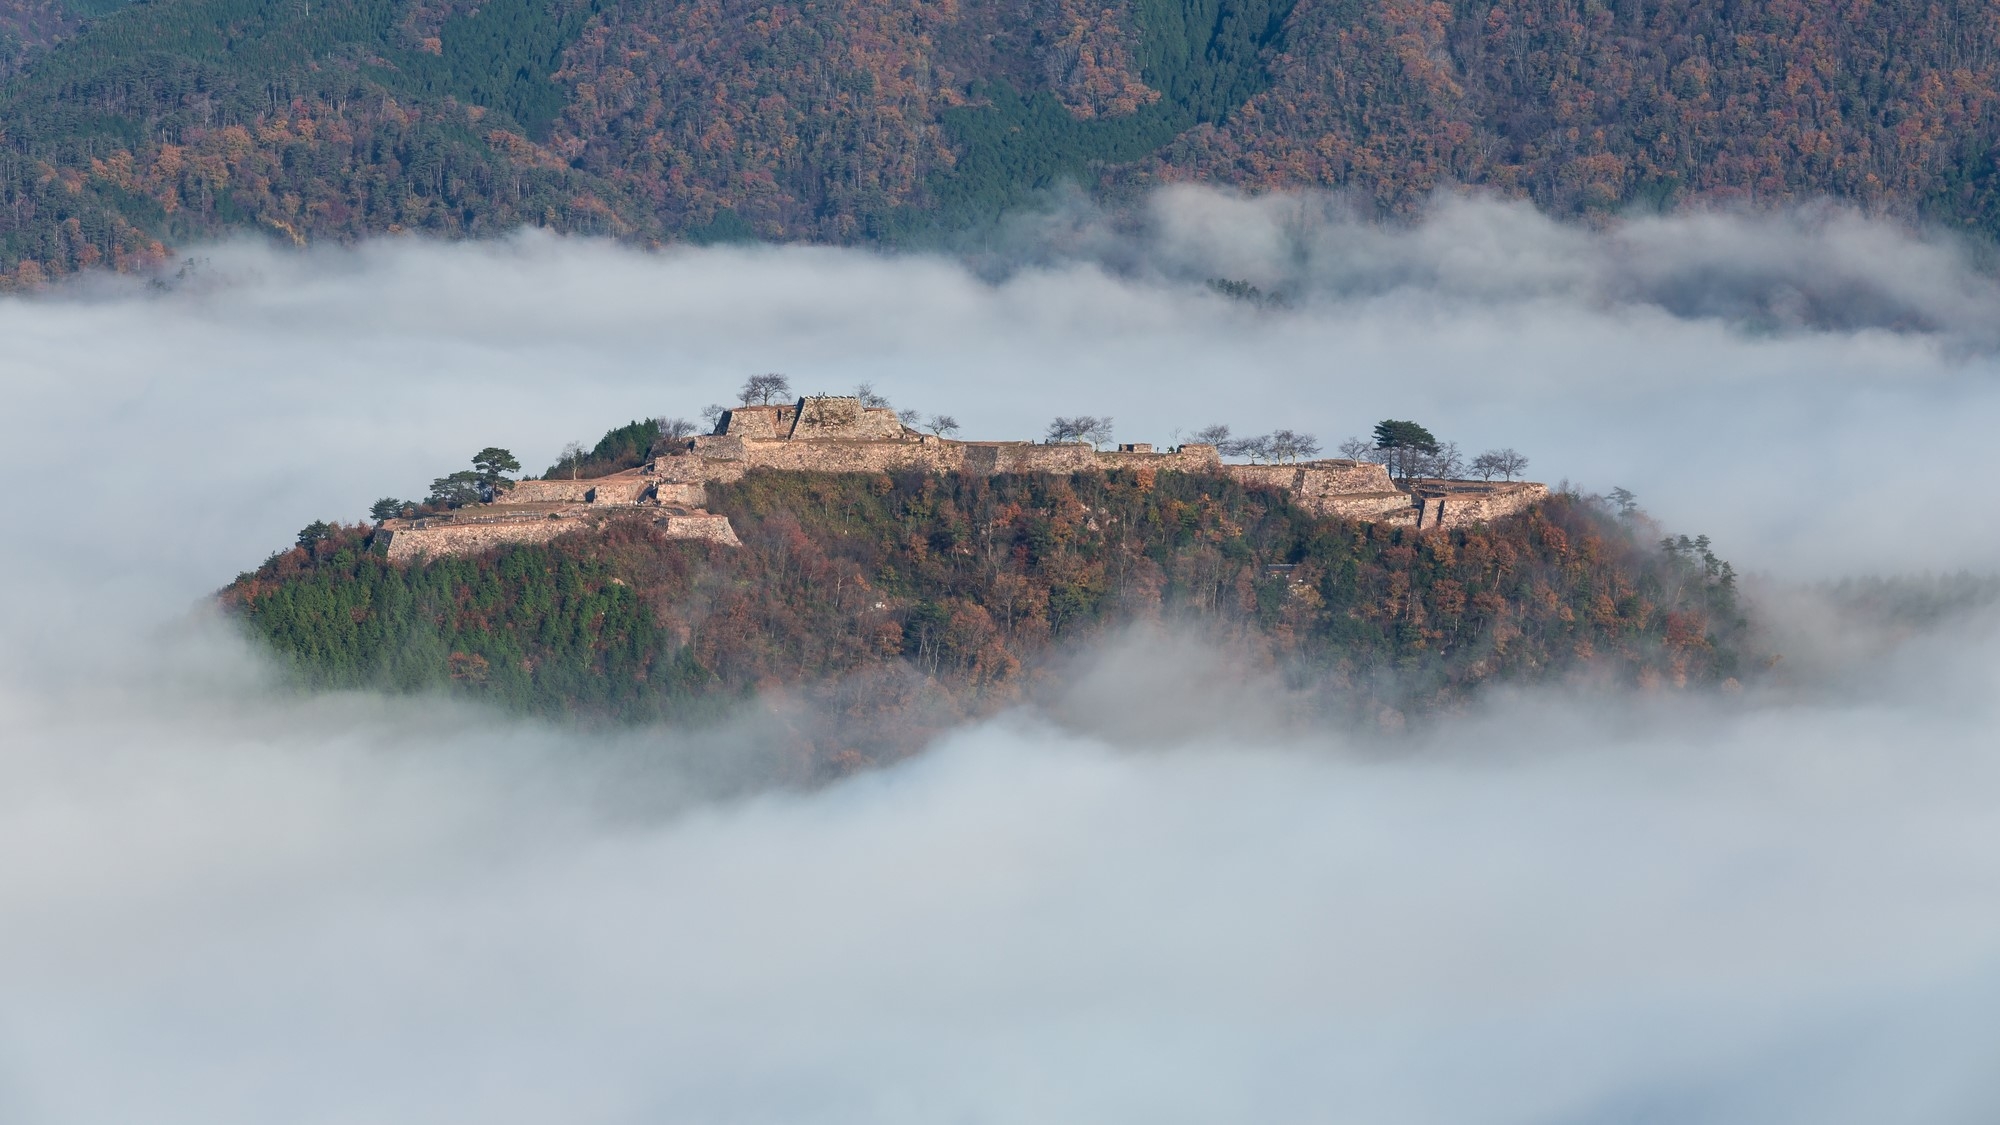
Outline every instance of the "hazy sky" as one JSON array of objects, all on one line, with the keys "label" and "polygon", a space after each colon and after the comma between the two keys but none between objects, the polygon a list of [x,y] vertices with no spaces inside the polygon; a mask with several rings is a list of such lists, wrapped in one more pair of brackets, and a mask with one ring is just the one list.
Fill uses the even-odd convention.
[{"label": "hazy sky", "polygon": [[[483,444],[509,445],[533,467],[631,417],[696,413],[758,370],[787,371],[802,392],[872,382],[900,405],[956,414],[970,437],[1033,437],[1054,413],[1111,413],[1125,441],[1209,424],[1310,429],[1330,445],[1386,416],[1415,418],[1470,450],[1515,445],[1540,478],[1630,488],[1673,528],[1715,534],[1722,554],[1780,579],[2000,566],[2000,537],[1978,495],[1996,459],[1995,287],[1955,248],[1833,212],[1656,220],[1591,234],[1495,202],[1453,201],[1404,231],[1354,223],[1332,201],[1170,192],[1136,226],[1078,212],[1022,225],[1005,247],[965,261],[792,248],[640,253],[541,237],[451,247],[406,240],[298,256],[232,245],[167,292],[109,279],[0,303],[0,519],[0,894],[0,1120],[28,1122],[1275,1122],[1987,1122],[1999,1108],[2000,896],[1999,621],[1978,613],[1892,647],[1802,600],[1777,610],[1807,670],[1787,693],[1677,702],[1582,699],[1555,689],[1496,699],[1407,743],[1347,730],[1275,735],[1242,724],[1261,691],[1174,637],[1127,638],[1088,658],[1061,706],[960,731],[912,763],[815,792],[737,792],[728,763],[756,757],[756,728],[587,735],[419,701],[294,695],[192,604],[319,517],[357,518],[381,494],[414,495]],[[1208,293],[1209,276],[1287,292],[1290,307],[1264,312]]]}]

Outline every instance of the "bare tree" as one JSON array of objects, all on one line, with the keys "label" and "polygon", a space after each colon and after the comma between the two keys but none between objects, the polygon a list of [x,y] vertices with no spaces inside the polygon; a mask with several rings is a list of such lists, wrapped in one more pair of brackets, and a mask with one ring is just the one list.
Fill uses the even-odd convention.
[{"label": "bare tree", "polygon": [[1483,480],[1491,481],[1497,475],[1509,481],[1526,470],[1528,460],[1525,456],[1510,448],[1486,451],[1474,459],[1471,464],[1472,470],[1480,475]]},{"label": "bare tree", "polygon": [[1360,437],[1350,437],[1339,444],[1338,451],[1342,458],[1355,461],[1376,461],[1379,453],[1373,442]]},{"label": "bare tree", "polygon": [[744,404],[768,405],[775,399],[792,397],[792,391],[788,377],[776,372],[750,376],[739,393]]},{"label": "bare tree", "polygon": [[919,428],[922,421],[922,416],[920,411],[913,409],[906,409],[898,413],[898,420],[907,427],[914,428]]},{"label": "bare tree", "polygon": [[1231,443],[1231,427],[1221,424],[1214,424],[1206,427],[1194,433],[1188,441],[1198,444],[1206,444],[1215,446],[1220,450]]},{"label": "bare tree", "polygon": [[872,383],[864,382],[855,387],[854,396],[863,408],[885,408],[890,406],[889,399],[873,390]]},{"label": "bare tree", "polygon": [[1282,462],[1311,458],[1321,450],[1317,438],[1285,429],[1279,429],[1267,436],[1269,456],[1274,460]]},{"label": "bare tree", "polygon": [[1274,453],[1272,438],[1269,434],[1237,439],[1233,443],[1232,455],[1247,457],[1253,461],[1259,462],[1272,460]]},{"label": "bare tree", "polygon": [[672,441],[680,441],[694,436],[698,428],[693,422],[683,418],[660,417],[655,420],[660,438]]},{"label": "bare tree", "polygon": [[1044,441],[1051,444],[1071,443],[1081,440],[1088,424],[1095,421],[1087,416],[1075,418],[1057,416],[1049,425],[1045,433]]},{"label": "bare tree", "polygon": [[562,447],[558,464],[566,464],[571,468],[573,480],[577,479],[580,464],[586,454],[585,448],[579,441],[571,441]]},{"label": "bare tree", "polygon": [[1418,460],[1418,474],[1435,479],[1456,479],[1465,471],[1465,460],[1455,442],[1438,443],[1435,449],[1422,454]]},{"label": "bare tree", "polygon": [[728,408],[718,404],[711,404],[702,408],[701,417],[711,426],[711,432],[715,432],[721,423],[722,416],[727,413]]},{"label": "bare tree", "polygon": [[960,428],[959,424],[952,416],[941,414],[931,415],[925,427],[935,436],[941,437],[958,432]]},{"label": "bare tree", "polygon": [[1086,419],[1088,423],[1081,436],[1092,444],[1094,450],[1097,446],[1113,442],[1113,419],[1107,415],[1103,417],[1093,417]]}]

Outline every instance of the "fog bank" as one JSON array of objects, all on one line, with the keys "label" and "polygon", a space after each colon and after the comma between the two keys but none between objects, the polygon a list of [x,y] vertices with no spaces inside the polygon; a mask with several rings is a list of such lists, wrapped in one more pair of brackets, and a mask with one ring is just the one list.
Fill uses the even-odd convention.
[{"label": "fog bank", "polygon": [[[1999,627],[1989,582],[1894,588],[1857,614],[1806,579],[2000,568],[2000,532],[1964,499],[1995,460],[1994,286],[1956,247],[1833,212],[1667,218],[1585,233],[1493,201],[1451,201],[1408,229],[1358,224],[1328,200],[1171,191],[1136,223],[1079,212],[1024,223],[1004,249],[966,260],[799,248],[715,248],[655,254],[537,236],[451,247],[406,240],[298,254],[232,244],[163,286],[99,277],[0,309],[0,778],[0,1121],[40,1122],[1213,1122],[1986,1122],[2000,1110],[1992,1011],[2000,995]],[[1265,727],[1254,718],[1274,688],[1182,635],[1125,635],[1080,655],[1051,706],[958,731],[915,761],[817,790],[778,787],[757,726],[581,732],[427,700],[297,693],[194,602],[319,518],[358,518],[378,495],[413,495],[485,444],[512,447],[531,468],[629,418],[695,412],[766,369],[811,392],[871,381],[900,405],[956,414],[970,436],[1034,437],[1053,413],[1112,413],[1122,440],[1159,440],[1210,422],[1310,430],[1330,444],[1385,417],[1414,418],[1469,449],[1519,447],[1538,477],[1631,488],[1671,529],[1713,533],[1720,553],[1753,570],[1782,674],[1724,698],[1587,698],[1560,688],[1501,694],[1407,735]],[[1209,277],[1247,281],[1289,302],[1260,307],[1211,292]]]},{"label": "fog bank", "polygon": [[[314,516],[358,518],[376,496],[415,493],[488,443],[511,447],[533,468],[633,417],[696,414],[758,371],[786,371],[800,391],[843,391],[868,380],[900,406],[954,414],[972,437],[1034,438],[1054,414],[1111,414],[1121,440],[1165,441],[1215,421],[1251,434],[1282,426],[1316,433],[1329,448],[1385,417],[1415,418],[1470,452],[1507,445],[1528,453],[1535,478],[1630,489],[1672,528],[1714,535],[1721,553],[1745,569],[1816,575],[1994,567],[2000,533],[1958,497],[1992,473],[2000,387],[1987,327],[2000,321],[1994,283],[1955,248],[1838,212],[1656,218],[1597,233],[1559,225],[1515,204],[1455,199],[1412,228],[1371,227],[1310,196],[1244,200],[1189,188],[1160,195],[1140,230],[1086,216],[1024,233],[1004,258],[970,261],[809,248],[723,247],[652,253],[538,236],[448,246],[403,239],[301,254],[241,245],[210,248],[168,291],[104,279],[0,306],[0,372],[14,406],[0,422],[5,469],[46,486],[5,503],[23,512],[52,495],[130,495],[137,475],[168,474],[176,491],[121,511],[191,591],[255,559]],[[1262,309],[1209,292],[1207,277],[1238,279],[1289,294],[1289,307]],[[89,535],[43,532],[80,548]]]},{"label": "fog bank", "polygon": [[[961,732],[917,761],[820,790],[708,801],[677,767],[687,736],[653,730],[611,747],[551,729],[359,697],[305,700],[276,693],[214,637],[182,640],[150,684],[101,685],[86,708],[0,696],[0,1114],[12,1121],[1104,1121],[1497,1122],[1669,1120],[1768,1122],[1986,1121],[1999,1106],[1990,1006],[2000,995],[2000,778],[1991,747],[2000,638],[1990,618],[1885,661],[1865,693],[1801,704],[1603,704],[1533,692],[1443,725],[1417,747],[1341,731],[1288,742],[1219,727],[1170,740],[1059,726],[1026,716]],[[1101,658],[1100,675],[1171,701],[1177,671],[1131,647]]]}]

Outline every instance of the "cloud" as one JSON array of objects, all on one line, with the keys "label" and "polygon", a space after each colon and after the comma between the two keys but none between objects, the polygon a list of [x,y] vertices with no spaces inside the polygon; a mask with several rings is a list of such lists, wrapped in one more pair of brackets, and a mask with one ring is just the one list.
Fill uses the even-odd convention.
[{"label": "cloud", "polygon": [[[1559,225],[1517,204],[1450,199],[1424,222],[1394,229],[1358,222],[1319,197],[1238,198],[1185,188],[1160,195],[1139,231],[1091,216],[1020,236],[999,272],[956,259],[808,248],[706,248],[655,254],[539,236],[448,246],[401,239],[302,254],[240,244],[207,249],[193,279],[168,294],[107,281],[0,305],[11,410],[0,422],[1,469],[47,486],[13,501],[24,510],[72,496],[146,495],[120,512],[187,589],[252,559],[316,516],[358,516],[377,495],[418,492],[472,450],[497,442],[544,466],[564,443],[652,413],[692,416],[758,370],[786,370],[801,389],[842,390],[869,380],[903,406],[954,413],[972,436],[1033,437],[1055,413],[1111,414],[1125,440],[1164,440],[1218,420],[1253,433],[1281,426],[1317,433],[1329,447],[1384,417],[1414,417],[1471,451],[1508,444],[1529,454],[1535,476],[1631,489],[1672,527],[1710,534],[1739,566],[1792,573],[1989,568],[2000,555],[2000,531],[1965,513],[1996,461],[1986,436],[2000,420],[1999,360],[1982,342],[2000,302],[1961,248],[1837,211],[1641,219],[1600,232]],[[1201,281],[1219,275],[1295,292],[1292,309],[1260,311],[1210,293]]]},{"label": "cloud", "polygon": [[[1905,651],[1867,693],[1769,706],[1611,706],[1533,692],[1442,724],[1416,748],[1341,733],[1290,741],[1257,732],[1113,743],[1030,715],[963,731],[920,760],[824,789],[709,801],[674,768],[686,735],[641,731],[613,749],[570,732],[364,697],[287,697],[210,645],[199,685],[176,670],[99,686],[88,709],[5,696],[0,781],[1,1108],[12,1121],[992,1120],[1755,1121],[1984,1120],[1995,1106],[1990,1008],[2000,989],[1996,764],[1989,749],[1997,634],[1990,620],[1968,634]],[[1179,672],[1131,647],[1103,656],[1103,679],[1170,694]],[[1935,662],[1978,669],[1936,691]]]},{"label": "cloud", "polygon": [[[0,1077],[0,1117],[10,1121],[1270,1121],[1464,1122],[1989,1120],[1995,1108],[2000,773],[1990,747],[2000,642],[1986,586],[1942,583],[1924,604],[1798,587],[1821,576],[1994,568],[2000,536],[1979,513],[2000,402],[1988,340],[1992,286],[1953,245],[1834,212],[1659,218],[1588,232],[1491,200],[1451,200],[1411,227],[1372,227],[1318,197],[1241,198],[1174,190],[1134,224],[1075,212],[1020,231],[1005,254],[970,260],[800,248],[714,248],[657,254],[538,236],[451,246],[399,240],[299,254],[228,244],[166,292],[109,278],[0,304],[0,520]],[[1047,708],[959,731],[916,761],[819,790],[774,789],[757,727],[587,733],[421,700],[299,695],[189,604],[320,516],[356,518],[377,495],[413,493],[487,443],[546,465],[562,443],[647,414],[689,414],[772,368],[809,390],[873,382],[902,405],[954,412],[974,436],[1032,436],[1054,412],[1113,414],[1128,441],[1209,423],[1309,429],[1331,442],[1386,416],[1417,418],[1469,447],[1516,445],[1543,476],[1631,488],[1674,528],[1715,533],[1722,554],[1769,574],[1761,596],[1788,673],[1738,698],[1677,703],[1526,690],[1394,738],[1264,721],[1280,694],[1195,636],[1135,634],[1083,655]],[[1258,309],[1208,291],[1211,276],[1287,291],[1290,308]]]}]

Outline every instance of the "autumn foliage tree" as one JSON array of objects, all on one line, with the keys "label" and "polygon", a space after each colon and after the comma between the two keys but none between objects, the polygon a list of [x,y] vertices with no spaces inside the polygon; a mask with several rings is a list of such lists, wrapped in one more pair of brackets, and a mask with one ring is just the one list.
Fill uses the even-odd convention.
[{"label": "autumn foliage tree", "polygon": [[310,683],[454,691],[537,712],[640,719],[715,714],[768,687],[815,709],[803,731],[815,761],[877,760],[913,747],[937,724],[1019,701],[1061,647],[1135,619],[1191,620],[1238,642],[1292,685],[1302,714],[1366,716],[1453,706],[1482,685],[1563,675],[1660,688],[1718,682],[1743,674],[1743,628],[1731,571],[1704,540],[1666,537],[1640,513],[1570,493],[1491,525],[1435,532],[1314,517],[1281,490],[1248,487],[1228,477],[1149,471],[983,477],[923,474],[809,474],[755,470],[737,482],[711,484],[708,505],[732,519],[742,548],[660,538],[648,523],[617,524],[545,544],[402,565],[370,552],[369,529],[329,526],[324,539],[279,553],[224,591],[225,603]]}]

